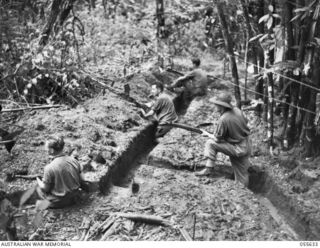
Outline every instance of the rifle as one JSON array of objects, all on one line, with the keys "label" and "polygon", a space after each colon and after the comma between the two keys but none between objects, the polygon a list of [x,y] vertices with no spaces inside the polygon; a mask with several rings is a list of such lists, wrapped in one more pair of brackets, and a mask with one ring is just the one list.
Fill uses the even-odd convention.
[{"label": "rifle", "polygon": [[204,132],[201,129],[189,126],[184,124],[176,123],[169,123],[167,124],[162,124],[162,126],[166,126],[179,128],[184,129],[189,131],[199,133],[197,134],[201,134]]},{"label": "rifle", "polygon": [[6,181],[8,181],[9,182],[19,178],[21,179],[30,180],[36,180],[37,176],[38,177],[42,178],[41,177],[43,176],[39,174],[29,175],[25,175],[13,173],[7,173],[6,176]]}]

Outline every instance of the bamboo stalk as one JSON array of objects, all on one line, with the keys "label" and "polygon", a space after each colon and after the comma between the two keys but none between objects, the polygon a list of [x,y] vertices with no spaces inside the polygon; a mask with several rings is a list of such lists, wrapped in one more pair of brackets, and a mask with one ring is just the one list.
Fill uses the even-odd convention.
[{"label": "bamboo stalk", "polygon": [[115,221],[113,222],[112,223],[108,229],[101,238],[100,241],[102,241],[106,240],[106,238],[114,233],[116,229],[119,224],[115,225]]},{"label": "bamboo stalk", "polygon": [[224,10],[224,6],[223,2],[218,1],[216,6],[221,26],[221,30],[224,38],[227,56],[228,56],[231,67],[231,71],[234,85],[234,92],[237,105],[238,108],[241,108],[241,97],[239,83],[239,78],[237,66],[233,50],[233,45],[231,37],[229,32],[229,28],[225,17]]},{"label": "bamboo stalk", "polygon": [[183,228],[179,228],[179,230],[181,234],[184,238],[186,241],[193,241],[193,240],[187,231]]},{"label": "bamboo stalk", "polygon": [[196,224],[196,213],[194,213],[193,218],[193,234],[192,239],[195,240],[195,236]]},{"label": "bamboo stalk", "polygon": [[81,237],[80,236],[80,241],[86,240],[85,239],[88,233],[90,228],[91,220],[88,218],[84,218],[84,219],[81,226],[82,226],[84,230]]},{"label": "bamboo stalk", "polygon": [[164,219],[160,217],[151,215],[136,214],[118,213],[117,216],[129,219],[133,221],[144,222],[144,223],[161,225],[166,226],[170,226],[170,223]]},{"label": "bamboo stalk", "polygon": [[245,90],[244,88],[244,99],[247,100],[247,89],[248,73],[248,53],[249,41],[248,43],[249,36],[246,40],[245,53],[245,71],[244,86]]},{"label": "bamboo stalk", "polygon": [[0,145],[1,145],[13,142],[15,140],[8,140],[4,141],[0,141]]}]

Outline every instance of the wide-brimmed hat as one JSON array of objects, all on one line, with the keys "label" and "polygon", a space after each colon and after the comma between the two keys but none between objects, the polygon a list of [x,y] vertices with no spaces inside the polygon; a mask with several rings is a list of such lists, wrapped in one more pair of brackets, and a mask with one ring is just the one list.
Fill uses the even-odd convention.
[{"label": "wide-brimmed hat", "polygon": [[217,105],[218,105],[231,109],[233,108],[232,103],[231,105],[232,98],[231,94],[227,93],[221,93],[217,96],[215,96],[212,100],[211,98],[211,102]]}]

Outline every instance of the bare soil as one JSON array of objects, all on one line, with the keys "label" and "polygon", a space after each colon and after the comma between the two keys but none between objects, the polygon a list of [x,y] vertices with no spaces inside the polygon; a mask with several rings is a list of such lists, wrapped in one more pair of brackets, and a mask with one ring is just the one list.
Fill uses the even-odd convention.
[{"label": "bare soil", "polygon": [[[178,228],[184,228],[196,240],[296,240],[302,238],[289,225],[281,211],[276,209],[263,195],[255,193],[232,180],[232,171],[228,158],[222,155],[218,157],[219,168],[227,168],[226,170],[220,169],[216,176],[208,178],[196,178],[193,171],[204,166],[203,153],[205,139],[196,134],[180,129],[172,129],[149,154],[145,154],[137,161],[131,161],[134,165],[125,178],[117,183],[106,196],[98,192],[93,192],[78,205],[62,209],[49,210],[44,217],[41,226],[37,229],[31,224],[35,214],[32,207],[26,207],[22,210],[28,214],[17,218],[18,237],[23,240],[31,238],[35,240],[79,240],[84,231],[81,227],[85,218],[91,219],[91,228],[100,224],[114,213],[138,213],[159,216],[171,223],[169,227],[130,221],[124,218],[117,218],[106,240],[184,240]],[[137,115],[137,107],[107,90],[105,92],[73,109],[67,107],[58,109],[28,112],[21,116],[15,124],[26,128],[15,147],[11,158],[1,146],[0,151],[0,165],[1,177],[5,179],[8,173],[26,170],[28,174],[42,173],[45,165],[50,161],[43,149],[43,143],[46,137],[53,134],[60,134],[66,137],[67,151],[77,144],[81,144],[80,160],[85,166],[85,176],[88,180],[97,181],[110,170],[111,165],[132,142],[133,138],[142,131],[148,122]],[[266,145],[263,141],[265,134],[264,126],[251,113],[247,113],[253,133],[254,148],[256,157],[252,157],[251,162],[261,170],[267,171],[274,182],[288,195],[292,198],[292,206],[299,206],[305,217],[310,220],[310,226],[320,219],[319,212],[319,170],[315,163],[302,163],[295,172],[296,165],[289,166],[285,163],[279,163],[279,159],[271,158],[267,153]],[[202,123],[214,123],[218,117],[213,113],[210,98],[218,91],[212,89],[206,97],[193,99],[185,114],[180,116],[180,122],[195,126]],[[140,102],[146,102],[150,82],[159,81],[167,83],[175,77],[173,74],[149,73],[134,76],[128,82],[131,88],[130,95]],[[26,189],[35,184],[35,181],[17,180],[6,182],[8,192]],[[100,165],[91,158],[99,153],[106,159],[106,163]],[[99,240],[103,234],[93,233],[87,240]],[[123,91],[123,84],[118,83],[113,86],[117,91]],[[138,185],[139,191],[132,193],[132,183]],[[209,131],[214,130],[214,124],[204,128]],[[6,239],[2,233],[1,240]]]}]

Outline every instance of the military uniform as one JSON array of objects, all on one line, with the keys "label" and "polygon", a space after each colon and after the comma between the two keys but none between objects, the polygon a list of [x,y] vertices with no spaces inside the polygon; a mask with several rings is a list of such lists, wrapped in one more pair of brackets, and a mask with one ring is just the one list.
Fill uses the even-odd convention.
[{"label": "military uniform", "polygon": [[45,166],[44,170],[43,183],[49,185],[49,192],[43,192],[38,186],[37,191],[40,198],[48,200],[51,204],[50,207],[58,208],[63,207],[74,204],[80,197],[81,171],[81,167],[77,160],[70,156],[64,155],[60,155],[62,156],[55,157],[53,161],[49,164]]},{"label": "military uniform", "polygon": [[251,154],[252,147],[250,137],[250,131],[247,124],[247,120],[240,109],[231,105],[231,96],[227,94],[222,96],[219,100],[212,100],[217,105],[223,106],[224,111],[219,118],[217,127],[215,133],[214,132],[215,139],[210,139],[205,143],[204,155],[209,161],[206,165],[206,169],[197,174],[200,176],[205,175],[213,168],[217,153],[220,152],[229,156],[235,175],[235,180],[240,182],[246,186],[248,186],[249,181],[248,168],[250,164],[249,158]]},{"label": "military uniform", "polygon": [[250,165],[249,158],[251,154],[251,142],[249,138],[250,131],[246,123],[246,120],[242,113],[240,109],[234,107],[234,108],[223,113],[218,122],[218,125],[215,134],[217,140],[216,142],[210,139],[206,142],[204,156],[214,161],[216,160],[216,155],[219,151],[229,156],[235,175],[235,179],[240,182],[247,186],[249,178],[248,177],[248,166]]},{"label": "military uniform", "polygon": [[184,87],[185,89],[185,94],[190,98],[197,96],[202,96],[206,94],[207,92],[207,87],[208,83],[207,74],[202,69],[198,68],[196,68],[184,76],[180,78],[171,85],[170,84],[170,88],[180,87]]},{"label": "military uniform", "polygon": [[175,110],[174,104],[170,96],[164,93],[161,93],[155,103],[152,107],[152,109],[155,113],[157,121],[158,121],[158,125],[156,133],[156,137],[163,137],[171,128],[162,124],[167,124],[175,122],[178,120],[178,117]]}]

